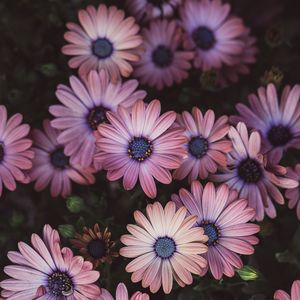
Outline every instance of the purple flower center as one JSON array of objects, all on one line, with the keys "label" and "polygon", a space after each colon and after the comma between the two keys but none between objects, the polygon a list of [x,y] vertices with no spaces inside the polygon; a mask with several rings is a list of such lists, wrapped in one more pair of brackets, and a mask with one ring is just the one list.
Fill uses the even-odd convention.
[{"label": "purple flower center", "polygon": [[57,149],[51,153],[50,157],[52,165],[56,167],[56,168],[63,169],[69,166],[69,157],[67,157],[64,153],[63,148],[58,148],[60,149]]},{"label": "purple flower center", "polygon": [[106,252],[106,245],[104,240],[102,239],[96,239],[90,241],[87,246],[88,253],[95,259],[99,259],[105,256]]},{"label": "purple flower center", "polygon": [[92,51],[95,56],[96,56],[100,59],[104,59],[110,57],[114,50],[113,45],[107,38],[98,38],[98,39],[92,42]]},{"label": "purple flower center", "polygon": [[204,230],[204,234],[208,236],[208,238],[207,245],[210,246],[215,245],[218,240],[219,236],[219,232],[218,228],[215,224],[205,221],[200,225]]},{"label": "purple flower center", "polygon": [[171,238],[166,236],[164,237],[159,237],[156,241],[154,245],[154,250],[157,256],[163,259],[167,259],[171,257],[173,257],[172,256],[176,250],[176,246],[175,241]]},{"label": "purple flower center", "polygon": [[199,159],[206,155],[206,154],[208,150],[208,140],[200,136],[197,137],[193,137],[190,141],[188,145],[188,149],[191,154],[195,157]]},{"label": "purple flower center", "polygon": [[262,174],[262,169],[260,163],[257,161],[253,159],[248,158],[242,161],[241,161],[238,167],[238,175],[244,182],[249,183],[256,183],[261,179],[263,172]]},{"label": "purple flower center", "polygon": [[208,28],[204,26],[201,26],[197,28],[192,32],[192,37],[197,47],[203,50],[207,50],[211,49],[214,45],[216,41],[215,38],[213,31]]},{"label": "purple flower center", "polygon": [[169,66],[172,64],[174,55],[171,49],[163,45],[159,45],[152,53],[152,59],[155,65],[161,68],[164,68]]},{"label": "purple flower center", "polygon": [[92,109],[89,113],[87,117],[88,123],[91,129],[93,130],[97,130],[98,125],[102,123],[108,123],[108,121],[106,117],[106,112],[109,110],[101,106],[100,106]]},{"label": "purple flower center", "polygon": [[287,144],[292,138],[292,135],[289,128],[285,126],[281,125],[275,125],[271,127],[267,135],[269,140],[272,145],[276,147],[279,146],[283,146]]},{"label": "purple flower center", "polygon": [[73,282],[72,281],[70,277],[67,273],[58,271],[55,271],[52,275],[48,277],[48,288],[51,294],[56,297],[65,296],[69,296],[73,294],[74,290]]},{"label": "purple flower center", "polygon": [[4,145],[1,141],[0,144],[0,163],[3,161],[5,153],[4,149]]},{"label": "purple flower center", "polygon": [[129,157],[141,162],[142,161],[146,160],[152,153],[152,142],[147,139],[143,137],[134,137],[129,143],[128,149],[128,153]]}]

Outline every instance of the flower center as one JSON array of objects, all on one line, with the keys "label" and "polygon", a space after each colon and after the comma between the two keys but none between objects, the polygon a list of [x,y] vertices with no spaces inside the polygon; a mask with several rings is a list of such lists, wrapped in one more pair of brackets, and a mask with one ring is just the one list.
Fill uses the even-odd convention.
[{"label": "flower center", "polygon": [[247,158],[240,163],[238,167],[238,174],[241,179],[248,183],[256,183],[261,179],[262,175],[262,169],[260,163],[253,159]]},{"label": "flower center", "polygon": [[106,255],[106,245],[104,240],[102,239],[95,239],[97,240],[92,240],[88,243],[87,248],[89,254],[95,259],[99,259]]},{"label": "flower center", "polygon": [[211,49],[214,45],[216,41],[215,38],[213,31],[206,27],[202,26],[201,26],[197,28],[192,32],[192,37],[197,47],[203,50],[207,50]]},{"label": "flower center", "polygon": [[98,38],[98,39],[92,42],[92,53],[100,59],[104,59],[110,57],[113,52],[113,44],[106,38]]},{"label": "flower center", "polygon": [[4,149],[4,145],[1,141],[0,144],[0,163],[3,161],[5,153]]},{"label": "flower center", "polygon": [[190,141],[188,145],[188,149],[189,151],[194,157],[199,158],[205,156],[208,150],[208,140],[200,136],[198,137],[193,137]]},{"label": "flower center", "polygon": [[272,126],[268,132],[268,138],[272,145],[276,147],[277,146],[283,146],[287,144],[292,138],[292,135],[288,127],[281,125],[274,126],[276,125]]},{"label": "flower center", "polygon": [[56,167],[57,168],[63,169],[67,167],[69,164],[69,157],[67,157],[64,153],[63,148],[58,148],[60,149],[57,149],[53,152],[51,153],[50,157],[52,165]]},{"label": "flower center", "polygon": [[134,159],[138,161],[143,161],[149,157],[152,153],[152,142],[147,139],[143,137],[134,137],[129,143],[128,149],[128,153],[129,157]]},{"label": "flower center", "polygon": [[102,123],[108,123],[108,121],[106,117],[106,112],[109,110],[101,106],[100,106],[92,109],[89,113],[87,119],[88,119],[88,123],[91,129],[93,130],[97,130],[98,125]]},{"label": "flower center", "polygon": [[156,65],[161,68],[164,68],[170,66],[173,60],[173,53],[170,48],[166,47],[167,46],[160,45],[153,51],[152,55],[152,59],[155,65]]},{"label": "flower center", "polygon": [[204,230],[204,234],[208,236],[209,240],[208,238],[207,245],[209,246],[214,245],[218,240],[219,236],[219,232],[218,228],[215,224],[211,223],[207,222],[209,221],[205,221],[200,225]]},{"label": "flower center", "polygon": [[166,236],[164,237],[159,237],[156,241],[154,245],[154,250],[157,256],[163,259],[167,259],[169,258],[173,255],[176,250],[176,245],[174,240],[173,239]]},{"label": "flower center", "polygon": [[57,297],[64,296],[68,296],[72,295],[74,291],[73,287],[73,283],[71,279],[68,274],[67,274],[63,272],[57,271],[52,274],[52,275],[48,277],[48,286],[49,290],[52,295]]}]

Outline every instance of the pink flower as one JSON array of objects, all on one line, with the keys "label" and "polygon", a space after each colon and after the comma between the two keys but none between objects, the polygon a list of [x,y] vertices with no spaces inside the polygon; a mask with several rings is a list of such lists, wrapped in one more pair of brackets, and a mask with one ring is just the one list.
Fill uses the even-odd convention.
[{"label": "pink flower", "polygon": [[194,66],[205,71],[212,69],[220,69],[223,64],[231,66],[236,64],[245,46],[240,37],[245,32],[245,27],[241,19],[230,15],[230,4],[222,4],[220,0],[188,0],[181,8],[180,13],[183,26],[187,34],[184,43],[184,47],[189,50],[193,49],[196,53],[194,61]]},{"label": "pink flower", "polygon": [[179,83],[188,77],[188,72],[191,67],[190,61],[194,56],[193,52],[189,51],[183,51],[179,49],[182,39],[182,31],[175,21],[161,20],[151,21],[148,29],[144,27],[142,34],[144,38],[144,53],[141,54],[141,60],[135,64],[134,76],[138,77],[141,83],[154,87],[161,91],[165,86],[169,87],[175,83],[173,82]]},{"label": "pink flower", "polygon": [[[285,196],[289,201],[288,205],[290,209],[292,209],[296,207],[296,211],[298,219],[300,220],[300,191],[299,187],[295,187],[287,190],[286,189]],[[286,177],[298,181],[296,182],[300,182],[300,164],[297,164],[294,169],[288,167]]]},{"label": "pink flower", "polygon": [[61,194],[64,198],[72,193],[71,181],[84,185],[92,184],[96,181],[93,175],[94,170],[91,168],[83,168],[70,162],[69,157],[64,154],[64,146],[57,142],[57,138],[60,132],[50,126],[50,120],[44,120],[43,124],[44,132],[35,128],[32,132],[32,135],[34,143],[34,147],[35,157],[30,175],[33,181],[35,181],[35,190],[39,192],[44,189],[49,185],[50,185],[51,194],[54,198]]},{"label": "pink flower", "polygon": [[291,296],[288,295],[285,291],[281,290],[277,290],[274,295],[274,300],[299,300],[300,298],[300,280],[295,280],[293,283],[291,291]]},{"label": "pink flower", "polygon": [[92,264],[79,256],[74,256],[70,248],[61,248],[60,243],[60,239],[57,231],[52,229],[50,225],[44,225],[43,240],[36,234],[32,234],[31,239],[32,247],[23,242],[19,242],[18,247],[20,252],[14,251],[8,252],[8,257],[13,264],[5,267],[4,272],[12,278],[1,281],[0,286],[3,290],[1,295],[9,300],[19,300],[40,299],[57,300],[61,299],[72,300],[93,300],[100,295],[100,289],[94,283],[100,276],[99,271],[92,271]]},{"label": "pink flower", "polygon": [[142,188],[148,197],[155,198],[157,193],[156,185],[154,179],[164,184],[168,184],[173,180],[169,169],[175,169],[179,167],[186,153],[183,147],[186,139],[181,128],[177,128],[169,129],[176,119],[176,113],[171,111],[167,112],[160,116],[161,106],[159,100],[154,100],[148,105],[142,101],[135,102],[130,114],[124,107],[119,107],[117,113],[107,112],[107,118],[111,124],[102,124],[98,127],[99,137],[97,142],[98,152],[95,157],[95,162],[102,164],[104,169],[108,171],[107,178],[112,181],[117,180],[123,177],[123,185],[126,190],[132,190],[139,179]]},{"label": "pink flower", "polygon": [[258,240],[253,234],[259,232],[259,225],[247,223],[255,216],[255,211],[249,207],[246,199],[236,199],[237,194],[229,190],[228,186],[224,184],[217,188],[214,187],[213,183],[207,183],[204,188],[199,181],[193,181],[191,187],[191,193],[182,187],[179,191],[179,195],[173,194],[172,199],[178,207],[186,207],[189,215],[197,215],[196,228],[204,228],[204,234],[208,236],[207,246],[209,251],[203,256],[208,260],[208,265],[206,269],[202,272],[201,276],[206,275],[208,266],[215,279],[220,279],[224,274],[230,277],[234,276],[235,272],[234,268],[241,268],[243,264],[239,254],[250,255],[254,253],[253,245],[257,244]]},{"label": "pink flower", "polygon": [[146,96],[145,92],[137,89],[139,83],[135,80],[129,80],[122,84],[121,80],[115,84],[111,83],[106,72],[102,71],[98,73],[95,71],[91,71],[86,79],[81,80],[74,76],[70,77],[70,87],[63,85],[59,85],[56,94],[58,98],[63,105],[52,105],[49,109],[50,113],[56,117],[51,123],[52,127],[62,130],[58,137],[58,142],[65,145],[65,154],[71,157],[71,163],[80,165],[84,167],[90,167],[93,161],[96,147],[95,142],[96,140],[94,135],[99,124],[107,122],[106,111],[116,111],[118,105],[122,105],[127,108],[131,107],[137,100],[142,99]]},{"label": "pink flower", "polygon": [[[119,283],[116,290],[116,295],[115,299],[112,296],[106,289],[101,289],[101,295],[96,299],[99,300],[129,300],[128,291],[124,283]],[[135,292],[130,298],[130,300],[150,300],[150,299],[149,295],[144,293],[139,292]]]},{"label": "pink flower", "polygon": [[25,124],[21,124],[23,119],[21,114],[16,114],[8,119],[6,107],[0,104],[0,198],[3,190],[3,184],[8,190],[12,191],[16,189],[16,181],[23,183],[28,183],[30,180],[26,173],[32,166],[32,160],[35,154],[30,149],[32,142],[30,139],[26,138],[30,129],[29,125]]},{"label": "pink flower", "polygon": [[196,107],[194,107],[191,114],[185,110],[181,115],[177,115],[177,124],[181,127],[186,129],[185,134],[189,140],[186,146],[188,153],[188,155],[181,166],[174,172],[174,178],[182,180],[188,175],[189,182],[198,178],[198,176],[202,179],[207,178],[209,174],[214,173],[217,171],[218,166],[226,166],[227,160],[226,154],[231,150],[231,141],[227,140],[224,138],[227,134],[229,129],[228,120],[228,116],[221,116],[215,123],[215,115],[212,110],[208,110],[203,117],[201,110]]},{"label": "pink flower", "polygon": [[134,211],[134,217],[137,225],[127,225],[127,230],[132,234],[126,234],[121,237],[121,242],[127,246],[120,249],[120,255],[130,258],[135,258],[126,267],[126,272],[133,272],[131,279],[134,282],[142,281],[143,288],[149,287],[152,293],[157,292],[162,284],[163,290],[166,294],[171,292],[174,278],[181,287],[192,284],[193,279],[191,273],[200,275],[203,270],[206,266],[206,260],[198,254],[206,253],[208,247],[203,244],[207,241],[207,236],[203,235],[204,231],[201,227],[192,228],[196,220],[196,216],[190,216],[186,217],[187,210],[183,207],[176,211],[175,204],[169,201],[164,209],[158,201],[153,204],[148,204],[146,208],[147,217],[139,211]]},{"label": "pink flower", "polygon": [[228,184],[230,188],[237,190],[239,197],[249,201],[249,206],[256,210],[255,220],[262,221],[265,213],[271,218],[276,218],[276,211],[272,199],[279,204],[284,204],[284,199],[279,188],[293,188],[298,186],[298,182],[294,180],[278,176],[274,173],[267,170],[265,166],[264,158],[261,152],[261,139],[260,134],[256,131],[252,132],[249,137],[247,128],[245,124],[241,122],[236,127],[231,127],[229,131],[229,136],[233,144],[233,149],[228,155],[228,166],[220,168],[221,174],[216,174],[209,176],[213,181],[224,182]]},{"label": "pink flower", "polygon": [[82,75],[88,74],[91,70],[99,70],[106,69],[114,82],[121,76],[127,77],[131,74],[133,70],[130,62],[136,61],[140,58],[136,53],[138,47],[142,44],[142,40],[141,36],[137,34],[139,31],[139,26],[135,23],[135,19],[132,17],[125,18],[125,13],[114,6],[107,6],[101,3],[97,9],[92,6],[88,6],[86,10],[80,10],[78,15],[81,27],[73,23],[67,23],[67,27],[69,31],[65,33],[65,40],[70,43],[62,48],[63,54],[74,56],[68,63],[71,68],[79,68],[79,73]]}]

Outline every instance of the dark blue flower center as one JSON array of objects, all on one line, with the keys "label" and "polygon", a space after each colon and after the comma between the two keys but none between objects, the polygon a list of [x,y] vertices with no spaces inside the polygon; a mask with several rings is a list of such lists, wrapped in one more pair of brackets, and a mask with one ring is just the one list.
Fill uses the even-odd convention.
[{"label": "dark blue flower center", "polygon": [[96,56],[100,59],[104,59],[110,57],[114,50],[113,45],[107,38],[98,38],[98,39],[92,42],[92,51],[95,56]]},{"label": "dark blue flower center", "polygon": [[134,159],[138,161],[143,161],[149,157],[152,153],[152,142],[147,139],[143,137],[134,137],[129,143],[128,149],[128,153],[129,157]]},{"label": "dark blue flower center", "polygon": [[204,222],[199,226],[203,227],[204,231],[204,234],[208,236],[209,240],[208,238],[207,245],[209,246],[213,245],[218,241],[219,235],[219,231],[216,225],[212,223],[206,222]]},{"label": "dark blue flower center", "polygon": [[194,157],[199,158],[205,156],[208,150],[208,140],[200,136],[197,137],[193,137],[190,141],[188,145],[188,149],[189,151]]},{"label": "dark blue flower center", "polygon": [[90,241],[87,246],[88,253],[95,259],[99,259],[106,255],[106,245],[104,240],[102,239],[96,239]]},{"label": "dark blue flower center", "polygon": [[204,26],[201,26],[197,28],[192,32],[192,37],[197,47],[203,50],[207,50],[211,49],[214,45],[216,41],[215,38],[213,31],[208,28]]},{"label": "dark blue flower center", "polygon": [[4,145],[1,141],[0,144],[0,163],[3,161],[5,153],[4,149]]},{"label": "dark blue flower center", "polygon": [[89,113],[87,117],[88,123],[91,129],[93,130],[97,130],[98,125],[104,123],[108,123],[108,121],[106,117],[106,112],[109,111],[109,110],[101,106],[100,106],[92,109]]},{"label": "dark blue flower center", "polygon": [[64,272],[57,271],[52,274],[52,275],[48,277],[48,288],[51,294],[56,297],[65,296],[69,296],[73,294],[74,290],[73,282],[72,281],[68,274]]},{"label": "dark blue flower center", "polygon": [[157,256],[163,259],[167,259],[171,257],[173,257],[172,256],[176,250],[176,246],[175,241],[171,238],[166,236],[164,237],[159,237],[156,241],[154,245],[154,250]]},{"label": "dark blue flower center", "polygon": [[241,161],[238,167],[238,175],[244,182],[249,183],[257,183],[261,178],[263,173],[262,172],[262,168],[259,162],[253,159],[248,158],[242,161]]},{"label": "dark blue flower center", "polygon": [[289,128],[285,126],[281,125],[273,125],[268,132],[267,136],[271,144],[276,147],[277,146],[283,146],[287,144],[292,138],[292,135]]},{"label": "dark blue flower center", "polygon": [[156,65],[161,68],[163,68],[167,67],[171,65],[173,60],[173,53],[171,49],[163,45],[159,45],[153,52],[152,55],[152,59],[155,65]]},{"label": "dark blue flower center", "polygon": [[53,152],[51,153],[50,157],[52,165],[56,167],[57,168],[63,169],[69,166],[69,157],[67,157],[64,153],[63,148],[58,148],[60,149],[57,149]]}]

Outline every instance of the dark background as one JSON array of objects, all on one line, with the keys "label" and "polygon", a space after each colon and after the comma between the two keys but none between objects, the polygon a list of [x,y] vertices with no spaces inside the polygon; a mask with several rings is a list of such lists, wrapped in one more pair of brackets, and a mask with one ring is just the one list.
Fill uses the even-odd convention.
[{"label": "dark background", "polygon": [[[67,83],[69,75],[76,72],[67,67],[67,58],[59,51],[64,44],[63,36],[66,21],[77,21],[77,11],[89,4],[97,5],[101,2],[108,4],[116,4],[122,9],[124,1],[44,0],[0,0],[0,103],[6,106],[10,115],[17,112],[22,113],[26,122],[35,127],[41,127],[42,119],[49,117],[48,106],[57,102],[54,92],[58,83]],[[243,78],[239,83],[224,89],[216,88],[213,80],[208,82],[199,71],[193,70],[189,79],[180,85],[158,92],[145,87],[148,92],[148,100],[155,98],[160,99],[164,110],[172,109],[178,111],[189,110],[196,105],[202,109],[213,108],[218,116],[235,112],[234,105],[240,101],[245,102],[249,93],[254,91],[262,84],[264,73],[277,66],[283,77],[279,84],[279,90],[286,84],[300,83],[300,32],[299,1],[261,0],[231,0],[233,13],[242,17],[258,39],[259,54],[257,64],[253,66],[251,74]],[[7,251],[16,250],[18,240],[28,241],[32,232],[41,233],[44,224],[48,223],[55,227],[62,225],[70,225],[68,232],[64,226],[60,226],[64,244],[69,245],[67,237],[75,230],[80,230],[84,224],[90,226],[96,222],[111,229],[113,237],[117,242],[122,234],[126,232],[126,224],[133,221],[132,212],[136,209],[143,209],[149,201],[137,186],[132,192],[125,192],[119,182],[111,183],[105,180],[105,174],[101,171],[95,185],[90,187],[74,186],[74,194],[83,198],[85,202],[85,209],[76,215],[68,210],[64,199],[51,197],[48,190],[41,193],[34,192],[33,185],[18,185],[16,192],[4,192],[0,201],[0,270],[8,263],[6,256]],[[211,279],[209,275],[204,278],[195,278],[193,285],[184,289],[175,287],[171,295],[167,296],[159,293],[150,299],[168,299],[227,300],[247,299],[258,300],[271,299],[275,289],[282,288],[289,291],[293,280],[300,279],[300,227],[295,212],[285,207],[278,207],[278,218],[274,220],[267,219],[262,223],[261,242],[256,248],[256,254],[245,259],[245,263],[255,267],[260,273],[259,279],[251,282],[243,281],[238,275],[231,279],[225,278],[219,282]],[[140,284],[130,284],[130,274],[126,273],[124,268],[128,261],[119,257],[113,264],[100,267],[101,276],[100,284],[114,293],[117,282],[124,281],[132,292],[141,289]],[[175,192],[182,186],[187,187],[187,182],[183,181],[166,186],[159,185],[157,200],[164,202],[169,201],[171,193]],[[284,165],[294,166],[299,160],[299,152],[289,151],[283,161]],[[5,277],[1,270],[0,279]],[[271,44],[270,36],[274,37]],[[117,248],[121,246],[118,241]]]}]

